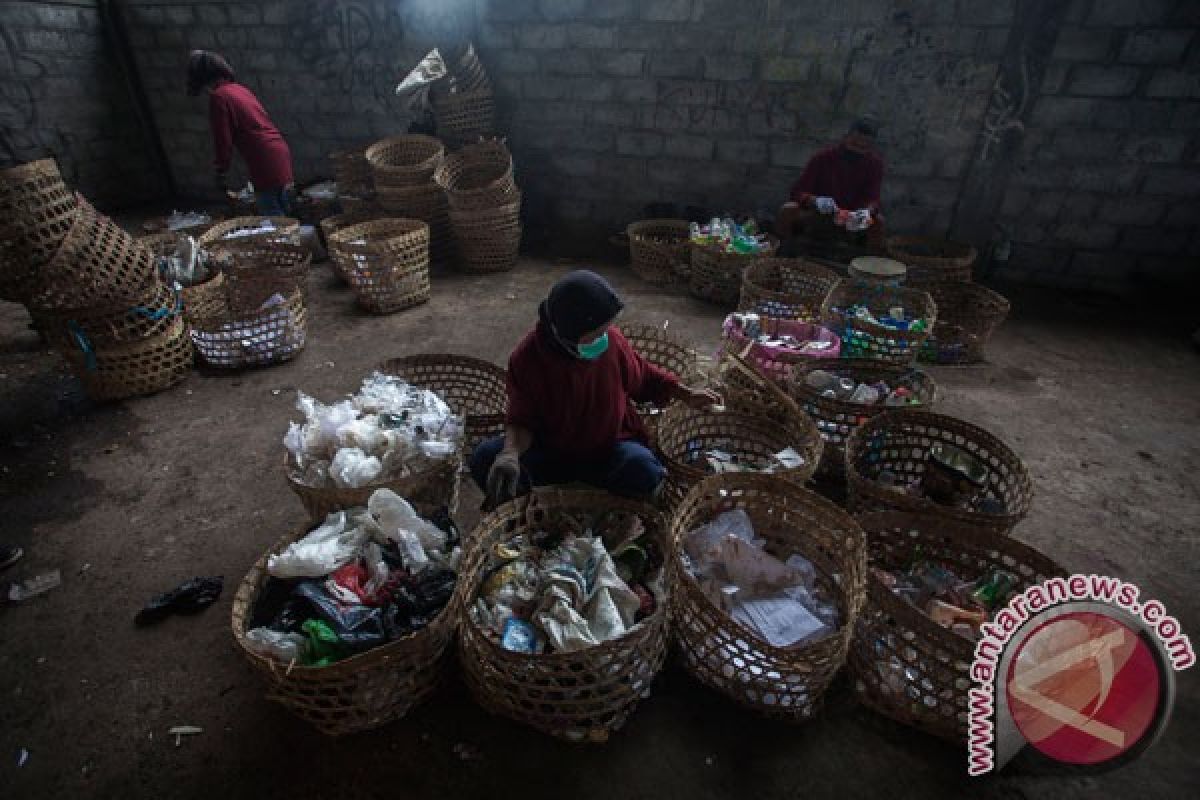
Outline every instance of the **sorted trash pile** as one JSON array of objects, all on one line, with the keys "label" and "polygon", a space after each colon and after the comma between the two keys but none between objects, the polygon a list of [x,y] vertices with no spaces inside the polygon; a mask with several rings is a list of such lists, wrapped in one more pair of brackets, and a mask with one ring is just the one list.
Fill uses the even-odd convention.
[{"label": "sorted trash pile", "polygon": [[767,459],[753,459],[715,447],[703,448],[698,440],[689,441],[684,463],[696,467],[701,467],[709,474],[716,474],[736,472],[753,472],[770,474],[779,471],[799,469],[806,463],[805,457],[792,447],[788,447],[774,454]]},{"label": "sorted trash pile", "polygon": [[247,646],[254,652],[288,664],[323,667],[409,635],[427,626],[448,604],[453,597],[461,556],[460,538],[449,517],[443,514],[436,522],[421,518],[406,500],[384,488],[371,494],[367,507],[331,513],[323,524],[267,560],[267,571],[271,577],[260,592],[246,635]]},{"label": "sorted trash pile", "polygon": [[1005,605],[1018,586],[1017,576],[1005,570],[992,570],[972,580],[965,579],[948,566],[922,557],[919,548],[906,568],[890,571],[873,566],[872,572],[890,591],[924,612],[931,620],[961,636],[976,641],[980,634],[980,628],[994,613]]},{"label": "sorted trash pile", "polygon": [[904,307],[896,306],[889,309],[887,313],[876,316],[866,305],[857,304],[846,309],[834,309],[838,312],[873,325],[877,325],[895,330],[918,333],[926,331],[928,326],[927,321],[918,317],[907,315]]},{"label": "sorted trash pile", "polygon": [[684,569],[694,578],[711,601],[738,622],[774,647],[790,647],[816,641],[836,631],[839,626],[839,613],[835,602],[819,584],[814,565],[798,553],[783,562],[765,550],[765,541],[756,537],[752,519],[741,509],[722,513],[706,524],[688,533],[684,541]]},{"label": "sorted trash pile", "polygon": [[219,260],[205,248],[200,247],[196,239],[189,235],[183,234],[178,237],[173,251],[159,257],[159,270],[171,286],[178,290],[199,285],[211,280],[220,270]]},{"label": "sorted trash pile", "polygon": [[911,475],[900,475],[888,469],[880,469],[875,482],[889,490],[930,500],[941,505],[989,514],[1005,514],[1006,506],[1002,499],[985,495],[984,491],[988,484],[989,474],[987,466],[964,449],[945,443],[937,443],[929,448],[925,461],[925,471]]},{"label": "sorted trash pile", "polygon": [[521,653],[573,652],[621,637],[654,612],[663,593],[663,555],[636,514],[608,510],[585,528],[568,516],[554,517],[529,536],[522,534],[495,546],[488,555],[489,561],[470,612],[474,621],[505,649]]},{"label": "sorted trash pile", "polygon": [[764,330],[764,320],[758,313],[748,312],[728,314],[723,325],[725,336],[743,338],[772,351],[785,351],[790,353],[818,357],[836,356],[840,348],[840,343],[832,333],[821,327],[799,322],[791,322],[788,328],[802,335],[786,332],[782,329],[775,332]]},{"label": "sorted trash pile", "polygon": [[843,376],[825,370],[815,369],[805,374],[803,380],[804,385],[824,398],[868,406],[900,407],[921,404],[920,395],[912,384],[918,377],[916,373],[910,372],[896,377],[891,382],[880,380],[868,383],[858,381],[851,377]]},{"label": "sorted trash pile", "polygon": [[365,380],[358,394],[332,405],[326,405],[303,393],[299,392],[296,407],[306,416],[303,423],[291,422],[283,441],[290,455],[289,464],[292,479],[307,486],[318,487],[360,488],[418,473],[435,463],[444,461],[461,451],[464,432],[463,420],[434,392],[417,388],[396,377],[377,372]]},{"label": "sorted trash pile", "polygon": [[716,249],[721,252],[746,255],[763,253],[770,249],[771,245],[765,234],[760,233],[756,222],[750,218],[739,224],[729,217],[723,218],[714,217],[706,226],[691,222],[689,229],[690,240],[692,244]]}]

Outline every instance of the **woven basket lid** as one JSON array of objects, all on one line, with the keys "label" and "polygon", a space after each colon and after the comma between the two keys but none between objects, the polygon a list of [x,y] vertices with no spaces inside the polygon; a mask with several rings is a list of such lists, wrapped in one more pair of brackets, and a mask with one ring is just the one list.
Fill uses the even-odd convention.
[{"label": "woven basket lid", "polygon": [[890,281],[903,280],[907,271],[905,264],[890,258],[871,256],[860,256],[850,260],[849,273],[853,276],[858,278]]}]

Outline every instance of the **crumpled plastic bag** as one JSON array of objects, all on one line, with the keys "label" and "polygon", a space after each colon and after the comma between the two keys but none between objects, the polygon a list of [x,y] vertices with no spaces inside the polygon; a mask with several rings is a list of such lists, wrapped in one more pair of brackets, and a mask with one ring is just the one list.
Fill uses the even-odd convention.
[{"label": "crumpled plastic bag", "polygon": [[684,544],[685,551],[696,565],[715,560],[715,556],[725,538],[731,535],[748,542],[755,542],[755,537],[752,520],[744,510],[738,509],[721,513],[706,524],[690,532],[685,539]]},{"label": "crumpled plastic bag", "polygon": [[417,514],[410,503],[390,489],[377,489],[368,500],[368,511],[378,526],[381,534],[387,539],[398,540],[401,531],[408,532],[414,535],[425,553],[444,550],[447,543],[447,534],[435,525]]},{"label": "crumpled plastic bag", "polygon": [[358,419],[353,419],[340,426],[337,430],[337,440],[339,448],[356,448],[368,454],[378,454],[382,449],[386,442],[384,431],[379,427],[377,416]]},{"label": "crumpled plastic bag", "polygon": [[382,471],[382,464],[379,458],[368,455],[359,448],[344,448],[337,451],[330,466],[330,475],[335,485],[340,488],[361,488],[377,481]]},{"label": "crumpled plastic bag", "polygon": [[288,665],[294,661],[303,663],[308,643],[308,638],[301,634],[284,632],[265,627],[259,627],[247,631],[245,639],[249,650],[257,654],[273,658]]},{"label": "crumpled plastic bag", "polygon": [[565,652],[576,650],[621,636],[634,624],[641,601],[619,576],[614,563],[599,537],[569,537],[553,554],[563,564],[549,567],[542,600],[533,619],[542,629],[556,650]]},{"label": "crumpled plastic bag", "polygon": [[269,557],[267,567],[269,574],[278,578],[323,577],[356,558],[367,539],[368,533],[360,527],[347,528],[346,512],[338,511],[328,515],[325,522],[301,539],[289,545],[283,552]]}]

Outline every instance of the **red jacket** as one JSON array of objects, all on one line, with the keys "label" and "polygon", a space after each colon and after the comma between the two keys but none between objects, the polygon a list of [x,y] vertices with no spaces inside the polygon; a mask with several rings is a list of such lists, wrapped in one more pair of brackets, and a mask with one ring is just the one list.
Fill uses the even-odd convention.
[{"label": "red jacket", "polygon": [[290,150],[280,131],[276,128],[257,98],[248,88],[233,82],[223,82],[210,92],[209,113],[216,155],[214,165],[218,172],[223,173],[229,169],[235,147],[246,164],[250,179],[257,191],[281,188],[293,182],[293,176]]},{"label": "red jacket", "polygon": [[807,206],[813,198],[820,196],[831,196],[840,208],[852,211],[865,208],[878,211],[884,165],[882,159],[874,153],[864,154],[858,161],[847,161],[842,157],[840,145],[834,145],[819,152],[811,158],[801,176],[792,188],[791,200]]},{"label": "red jacket", "polygon": [[665,405],[679,380],[671,373],[649,363],[637,353],[616,327],[608,328],[609,348],[597,360],[589,361],[573,358],[556,349],[541,332],[541,322],[520,343],[509,358],[507,423],[530,430],[537,444],[557,456],[587,461],[599,461],[607,457],[617,442],[627,440],[646,441],[646,430],[629,400]]}]

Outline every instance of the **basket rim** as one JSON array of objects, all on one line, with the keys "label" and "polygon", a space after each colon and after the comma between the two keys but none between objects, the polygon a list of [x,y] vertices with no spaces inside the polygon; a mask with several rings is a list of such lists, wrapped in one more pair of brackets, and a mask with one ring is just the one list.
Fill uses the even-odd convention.
[{"label": "basket rim", "polygon": [[[911,511],[919,511],[960,520],[975,521],[984,524],[1001,524],[1009,529],[1026,516],[1032,505],[1034,490],[1032,479],[1023,460],[1008,444],[990,431],[970,421],[949,415],[922,409],[905,409],[893,408],[876,415],[862,425],[855,428],[846,439],[844,449],[844,464],[847,482],[851,489],[877,496],[884,492],[891,503]],[[1018,466],[1016,473],[1022,497],[1021,507],[1001,514],[965,510],[939,504],[926,498],[910,496],[875,487],[874,483],[858,473],[853,455],[862,448],[862,442],[878,428],[897,421],[910,425],[941,427],[944,420],[956,426],[965,426],[989,445],[989,451],[1003,453],[1007,462]]]},{"label": "basket rim", "polygon": [[[436,166],[438,161],[445,156],[445,148],[441,141],[431,135],[415,133],[406,133],[377,140],[364,149],[363,156],[372,168],[394,173],[419,172]],[[388,163],[382,160],[381,151],[391,146],[405,144],[420,145],[430,152],[422,160],[403,164]]]},{"label": "basket rim", "polygon": [[275,230],[250,237],[254,238],[293,233],[299,229],[301,223],[297,218],[286,216],[252,215],[244,215],[234,217],[212,224],[204,233],[197,237],[197,244],[209,248],[216,246],[235,246],[238,239],[228,241],[224,240],[224,235],[240,228],[256,228],[261,226],[262,222],[270,220],[275,226]]},{"label": "basket rim", "polygon": [[[655,597],[655,610],[619,636],[581,650],[529,654],[507,650],[489,636],[472,617],[470,610],[478,596],[483,581],[475,581],[475,572],[481,568],[486,554],[481,548],[484,537],[496,531],[511,517],[503,512],[520,504],[527,506],[521,513],[527,512],[531,497],[541,502],[553,501],[551,507],[572,509],[571,502],[592,503],[591,508],[609,507],[632,511],[636,508],[645,511],[638,516],[655,518],[664,549],[670,544],[670,519],[667,514],[647,502],[624,498],[596,489],[568,489],[553,487],[536,487],[530,494],[504,504],[481,518],[470,535],[475,547],[468,577],[470,586],[463,592],[459,623],[461,627],[470,627],[471,633],[492,658],[516,664],[538,663],[558,666],[572,663],[579,658],[581,652],[592,654],[606,650],[622,649],[650,632],[654,624],[667,620],[669,600],[673,594],[665,554],[662,569],[662,595]],[[494,527],[489,529],[484,526],[489,523]]]},{"label": "basket rim", "polygon": [[[747,267],[743,274],[743,288],[748,287],[769,299],[784,301],[794,298],[808,297],[800,293],[768,288],[761,281],[760,273],[770,269],[778,269],[782,272],[785,267],[801,271],[809,276],[828,283],[825,294],[839,282],[843,276],[826,266],[803,257],[791,258],[773,256],[759,259]],[[814,309],[819,304],[813,303]]]},{"label": "basket rim", "polygon": [[[340,227],[329,235],[330,244],[349,249],[370,248],[374,245],[410,237],[420,238],[423,232],[428,237],[429,225],[421,220],[404,217],[378,217]],[[367,239],[365,244],[357,245],[348,240],[360,236]],[[376,234],[376,230],[382,230],[387,234],[381,237]]]},{"label": "basket rim", "polygon": [[[921,406],[930,406],[937,402],[939,389],[938,384],[930,373],[916,367],[890,367],[878,361],[857,359],[830,359],[828,363],[815,362],[811,364],[797,365],[805,369],[795,368],[788,384],[791,393],[803,403],[811,403],[834,413],[867,416],[898,407],[868,406],[847,401],[823,397],[818,391],[804,383],[803,375],[820,368],[835,374],[841,372],[860,373],[864,372],[893,373],[893,379],[913,375],[913,380],[922,383],[928,391],[928,399],[922,402]],[[847,364],[848,360],[860,363]]]},{"label": "basket rim", "polygon": [[[702,601],[705,610],[731,624],[752,640],[759,651],[774,659],[793,661],[805,657],[806,652],[817,647],[827,647],[830,640],[843,639],[843,648],[848,646],[853,636],[857,621],[865,605],[865,593],[856,593],[841,583],[830,582],[845,603],[838,608],[842,618],[837,629],[826,637],[795,645],[780,647],[772,644],[719,607],[701,588],[698,581],[684,569],[681,554],[684,548],[684,537],[692,531],[685,531],[687,518],[682,511],[696,498],[718,491],[736,492],[747,490],[760,492],[789,493],[819,508],[847,526],[851,537],[856,541],[862,576],[868,573],[866,534],[855,517],[841,507],[817,493],[792,482],[772,482],[769,487],[762,487],[761,474],[726,473],[709,476],[689,489],[683,500],[678,503],[671,522],[670,560],[678,581],[687,582],[689,602]],[[803,532],[796,531],[795,540],[800,543],[805,538]]]},{"label": "basket rim", "polygon": [[[890,235],[885,242],[885,248],[890,256],[906,265],[929,269],[946,268],[959,268],[973,265],[978,257],[977,248],[969,242],[928,235],[910,234]],[[922,256],[904,251],[907,246],[934,243],[965,251],[955,256]],[[905,259],[916,259],[913,263]]]},{"label": "basket rim", "polygon": [[[714,412],[692,409],[674,403],[662,413],[656,437],[658,452],[667,463],[668,471],[682,477],[691,487],[711,475],[703,470],[683,463],[663,448],[664,433],[675,420],[703,416],[719,419],[733,419],[758,433],[779,434],[788,439],[802,431],[808,441],[816,440],[818,449],[816,461],[819,463],[823,440],[815,423],[808,414],[791,415],[786,425],[766,419],[758,415],[733,409],[722,412]],[[798,467],[776,471],[772,473],[751,473],[756,474],[766,474],[791,482],[808,480],[816,469],[816,463],[810,464],[806,458],[805,463]]]},{"label": "basket rim", "polygon": [[918,344],[928,338],[936,326],[937,318],[937,305],[930,293],[926,290],[903,286],[896,287],[890,286],[879,290],[897,296],[906,309],[912,307],[913,302],[918,304],[922,312],[918,318],[928,321],[925,330],[917,333],[910,331],[898,331],[881,324],[868,322],[851,316],[840,310],[835,311],[835,306],[853,298],[845,296],[853,293],[856,285],[848,278],[843,278],[830,289],[821,305],[820,314],[822,320],[830,319],[834,320],[835,329],[842,328],[852,320],[855,327],[878,337],[894,337],[899,333],[907,334],[906,338]]},{"label": "basket rim", "polygon": [[56,160],[51,157],[45,157],[6,168],[0,171],[0,186],[25,182],[33,178],[42,176],[63,179]]}]

